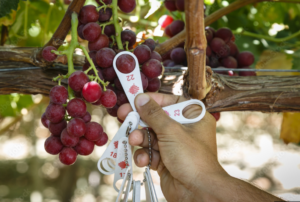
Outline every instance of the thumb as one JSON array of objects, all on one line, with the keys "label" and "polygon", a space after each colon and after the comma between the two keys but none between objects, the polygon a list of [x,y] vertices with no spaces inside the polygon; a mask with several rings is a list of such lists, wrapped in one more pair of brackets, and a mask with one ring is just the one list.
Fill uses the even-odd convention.
[{"label": "thumb", "polygon": [[135,104],[137,111],[139,114],[142,120],[148,124],[155,132],[158,136],[162,134],[167,134],[174,130],[174,127],[177,128],[175,126],[180,125],[166,114],[160,105],[153,100],[149,95],[144,93],[145,94],[139,94],[135,99]]}]

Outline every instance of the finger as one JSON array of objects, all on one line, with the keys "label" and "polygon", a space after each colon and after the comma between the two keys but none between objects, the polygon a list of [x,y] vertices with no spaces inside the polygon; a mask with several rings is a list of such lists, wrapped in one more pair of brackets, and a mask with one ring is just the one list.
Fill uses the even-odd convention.
[{"label": "finger", "polygon": [[[129,139],[129,144],[133,146],[149,147],[149,142],[148,131],[145,129],[136,129],[138,130],[134,130],[131,134],[130,132]],[[157,151],[159,150],[158,146],[157,142],[158,143],[156,136],[152,130],[149,130],[150,138],[151,148]]]},{"label": "finger", "polygon": [[[134,154],[134,158],[135,164],[139,167],[144,167],[149,165],[149,159],[150,161],[149,154],[149,149],[145,148],[141,148],[143,149],[138,149]],[[158,166],[160,162],[160,155],[158,151],[152,150],[151,154],[152,156],[151,164],[150,168],[154,170],[157,170]]]},{"label": "finger", "polygon": [[138,112],[142,120],[146,122],[154,131],[157,135],[157,138],[160,139],[160,135],[166,134],[170,134],[170,131],[174,131],[175,128],[175,130],[181,125],[177,123],[177,122],[173,120],[167,115],[159,104],[147,94],[138,94],[135,100],[135,105]]},{"label": "finger", "polygon": [[[186,100],[184,97],[174,95],[170,95],[158,93],[146,93],[162,107],[169,106],[175,104],[179,102],[182,102]],[[130,112],[133,110],[130,104],[128,103],[126,103],[119,107],[117,114],[118,118],[122,120],[126,120],[125,119],[129,112]]]}]

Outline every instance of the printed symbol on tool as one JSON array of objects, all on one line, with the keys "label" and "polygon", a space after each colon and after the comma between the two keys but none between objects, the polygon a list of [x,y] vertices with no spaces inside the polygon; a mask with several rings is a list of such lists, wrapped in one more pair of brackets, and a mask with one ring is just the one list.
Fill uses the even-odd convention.
[{"label": "printed symbol on tool", "polygon": [[134,84],[130,87],[129,92],[134,95],[139,91],[139,87]]},{"label": "printed symbol on tool", "polygon": [[170,116],[169,112],[165,110],[164,110],[167,115]]},{"label": "printed symbol on tool", "polygon": [[132,74],[127,76],[125,77],[127,77],[127,81],[130,81],[136,79],[132,76],[135,76]]},{"label": "printed symbol on tool", "polygon": [[115,141],[114,144],[115,149],[119,148],[118,147],[118,141]]},{"label": "printed symbol on tool", "polygon": [[126,168],[126,166],[128,166],[130,165],[125,163],[127,162],[123,161],[118,164],[121,169],[122,170]]},{"label": "printed symbol on tool", "polygon": [[177,110],[174,111],[174,116],[180,116],[180,110],[179,109]]}]

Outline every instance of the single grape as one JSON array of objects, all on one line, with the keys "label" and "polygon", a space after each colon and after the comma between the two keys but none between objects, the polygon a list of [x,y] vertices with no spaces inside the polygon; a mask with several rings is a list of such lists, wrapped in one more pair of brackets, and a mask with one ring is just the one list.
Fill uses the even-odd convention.
[{"label": "single grape", "polygon": [[124,91],[123,87],[119,79],[117,78],[115,78],[114,81],[115,87],[119,90]]},{"label": "single grape", "polygon": [[136,1],[134,0],[118,0],[118,5],[121,11],[123,11],[125,13],[129,13],[135,9],[136,5]]},{"label": "single grape", "polygon": [[216,33],[216,32],[214,28],[210,27],[206,28],[208,29],[212,32],[213,36],[214,38]]},{"label": "single grape", "polygon": [[67,105],[67,111],[70,116],[75,118],[76,117],[83,117],[86,113],[86,105],[84,101],[78,98],[73,98],[75,99],[70,100]]},{"label": "single grape", "polygon": [[112,24],[105,26],[104,31],[105,35],[107,35],[109,37],[113,35],[115,35],[115,28],[113,24]]},{"label": "single grape", "polygon": [[213,39],[209,45],[212,51],[214,51],[216,53],[224,46],[226,45],[223,39],[219,38],[213,38]]},{"label": "single grape", "polygon": [[143,44],[149,47],[151,51],[154,51],[156,44],[154,40],[150,38],[149,38],[145,40]]},{"label": "single grape", "polygon": [[[239,76],[258,76],[255,74],[257,73],[252,71],[248,71],[246,72],[239,72]],[[242,67],[246,69],[252,69],[249,67]]]},{"label": "single grape", "polygon": [[206,54],[209,58],[212,54],[212,51],[210,47],[211,46],[207,46],[206,50]]},{"label": "single grape", "polygon": [[149,60],[151,56],[151,51],[149,47],[145,45],[141,45],[137,46],[134,50],[133,54],[137,57],[139,64],[142,64]]},{"label": "single grape", "polygon": [[121,91],[117,91],[116,96],[117,94],[117,105],[121,106],[122,105],[126,103],[129,103],[128,99],[125,93],[126,92]]},{"label": "single grape", "polygon": [[108,67],[110,68],[106,68],[102,70],[102,73],[105,81],[113,81],[117,76],[117,75],[113,67]]},{"label": "single grape", "polygon": [[154,51],[151,53],[150,59],[155,59],[161,62],[162,62],[162,58],[160,54],[158,52]]},{"label": "single grape", "polygon": [[152,79],[159,76],[162,72],[162,67],[161,63],[157,60],[153,59],[150,59],[150,60],[146,62],[146,63],[142,65],[142,73],[147,77],[151,79]]},{"label": "single grape", "polygon": [[64,147],[66,148],[63,148],[59,155],[59,158],[60,162],[66,165],[70,165],[74,164],[77,158],[77,152],[72,148]]},{"label": "single grape", "polygon": [[247,51],[243,51],[245,52],[241,52],[237,57],[238,65],[240,67],[247,67],[253,64],[254,62],[254,56],[251,52]]},{"label": "single grape", "polygon": [[54,155],[58,154],[63,148],[63,144],[61,142],[59,137],[51,136],[47,138],[44,144],[44,147],[47,153]]},{"label": "single grape", "polygon": [[47,118],[45,113],[44,112],[41,118],[41,121],[44,126],[44,127],[48,128],[50,123],[50,122]]},{"label": "single grape", "polygon": [[143,88],[143,90],[146,90],[148,86],[148,79],[141,71],[141,77]]},{"label": "single grape", "polygon": [[135,62],[134,58],[130,55],[126,54],[122,54],[124,55],[119,56],[116,61],[116,66],[119,71],[126,74],[127,73],[129,73],[133,71],[135,67]]},{"label": "single grape", "polygon": [[170,56],[172,50],[167,51],[165,54],[161,55],[162,57],[163,62],[164,60],[171,59]]},{"label": "single grape", "polygon": [[103,48],[108,47],[109,47],[109,39],[106,35],[102,34],[104,35],[101,34],[98,38],[98,39],[92,42],[90,42],[88,43],[88,47],[90,51],[97,51]]},{"label": "single grape", "polygon": [[100,99],[102,93],[102,89],[100,85],[97,82],[93,81],[92,81],[85,84],[82,90],[82,95],[86,101],[90,102],[91,103],[95,102]]},{"label": "single grape", "polygon": [[232,39],[233,35],[232,31],[228,28],[221,28],[216,32],[215,37],[217,37],[223,39],[225,43],[227,43]]},{"label": "single grape", "polygon": [[165,0],[164,2],[164,6],[170,11],[172,12],[177,10],[177,9],[176,5],[175,0]]},{"label": "single grape", "polygon": [[101,125],[98,123],[94,122],[90,122],[86,124],[86,130],[85,137],[86,139],[91,141],[95,141],[101,138],[102,132],[103,134],[103,129]]},{"label": "single grape", "polygon": [[108,140],[108,137],[106,133],[104,132],[103,132],[100,138],[101,139],[99,139],[93,143],[95,143],[95,145],[100,146],[102,146],[106,144]]},{"label": "single grape", "polygon": [[83,87],[89,80],[88,76],[83,72],[81,71],[75,71],[77,72],[73,72],[68,79],[68,84],[70,88],[77,92],[81,91]]},{"label": "single grape", "polygon": [[82,117],[82,120],[86,123],[90,122],[91,120],[91,115],[87,110],[86,114]]},{"label": "single grape", "polygon": [[126,29],[127,30],[123,30],[121,33],[121,39],[123,44],[125,45],[125,42],[128,42],[128,47],[129,47],[133,46],[136,42],[136,35],[132,30]]},{"label": "single grape", "polygon": [[66,102],[68,98],[68,93],[67,89],[63,86],[54,86],[50,91],[50,96],[49,94],[50,99],[50,103],[51,102],[55,104],[62,104],[66,103]]},{"label": "single grape", "polygon": [[82,25],[78,25],[77,30],[78,34],[81,39],[85,39],[82,33],[83,28],[85,24],[80,24]]},{"label": "single grape", "polygon": [[159,79],[157,78],[155,78],[150,80],[149,79],[148,84],[147,91],[151,92],[155,92],[158,91],[161,85],[161,83]]},{"label": "single grape", "polygon": [[170,29],[170,25],[169,25],[165,28],[164,32],[167,36],[172,37],[174,36],[171,31]]},{"label": "single grape", "polygon": [[174,61],[172,60],[168,60],[170,59],[166,60],[163,62],[163,66],[166,67],[172,67],[176,65]]},{"label": "single grape", "polygon": [[112,108],[108,108],[106,109],[108,114],[109,114],[114,117],[117,117],[117,113],[119,106],[117,104]]},{"label": "single grape", "polygon": [[85,5],[87,6],[83,6],[80,11],[78,18],[79,20],[82,24],[86,24],[91,22],[95,22],[97,21],[99,17],[99,13],[97,11],[96,7],[92,5]]},{"label": "single grape", "polygon": [[100,100],[101,104],[106,108],[111,108],[115,106],[117,102],[117,96],[114,91],[113,91],[109,89],[107,89],[107,90],[103,92],[101,97]]},{"label": "single grape", "polygon": [[184,11],[184,0],[176,0],[176,6],[177,10],[182,11]]},{"label": "single grape", "polygon": [[210,66],[213,67],[219,67],[220,66],[219,59],[217,55],[213,54],[210,58]]},{"label": "single grape", "polygon": [[169,26],[170,26],[170,30],[173,36],[174,36],[183,30],[184,30],[185,25],[183,21],[179,20],[176,20],[172,22]]},{"label": "single grape", "polygon": [[75,151],[79,154],[82,155],[88,155],[92,153],[94,149],[94,142],[88,140],[84,137],[81,137],[79,140],[78,144],[74,147]]},{"label": "single grape", "polygon": [[67,129],[64,129],[61,134],[60,138],[63,145],[67,147],[73,147],[77,145],[79,141],[79,137],[71,135],[68,133]]},{"label": "single grape", "polygon": [[213,115],[216,120],[217,122],[220,118],[220,112],[215,112],[217,113],[211,113],[212,117]]},{"label": "single grape", "polygon": [[60,136],[62,131],[67,127],[67,122],[64,120],[60,121],[62,122],[56,123],[52,123],[50,122],[49,126],[49,130],[53,136]]},{"label": "single grape", "polygon": [[99,66],[103,68],[107,68],[112,66],[113,62],[113,60],[116,54],[115,53],[113,50],[114,49],[108,48],[102,48],[101,50],[97,51],[96,57],[96,61]]},{"label": "single grape", "polygon": [[179,47],[178,48],[174,48],[171,53],[171,58],[176,64],[180,64],[184,62],[186,59],[186,54],[183,48]]},{"label": "single grape", "polygon": [[98,24],[94,22],[91,22],[87,24],[83,27],[82,32],[83,37],[90,42],[92,42],[98,39],[98,38],[101,34],[101,28]]},{"label": "single grape", "polygon": [[229,56],[225,58],[222,58],[220,62],[221,62],[222,66],[223,66],[227,68],[237,68],[237,61],[234,57],[230,56]]},{"label": "single grape", "polygon": [[61,122],[64,118],[65,114],[65,110],[63,106],[61,105],[59,105],[51,103],[47,106],[45,113],[46,116],[49,121],[53,123],[57,123]]},{"label": "single grape", "polygon": [[86,132],[86,125],[84,121],[80,118],[72,118],[74,119],[70,120],[67,126],[67,132],[72,136],[79,137],[83,136]]},{"label": "single grape", "polygon": [[230,47],[230,55],[234,57],[237,56],[238,52],[238,48],[234,42],[230,41],[226,44]]},{"label": "single grape", "polygon": [[99,10],[99,16],[98,21],[101,23],[109,21],[112,15],[112,10],[111,8],[107,8],[105,9],[103,8]]},{"label": "single grape", "polygon": [[43,49],[42,54],[43,59],[44,59],[49,62],[50,62],[54,61],[57,57],[57,55],[56,54],[51,52],[53,50],[57,51],[57,49],[55,47],[51,46],[47,46]]}]

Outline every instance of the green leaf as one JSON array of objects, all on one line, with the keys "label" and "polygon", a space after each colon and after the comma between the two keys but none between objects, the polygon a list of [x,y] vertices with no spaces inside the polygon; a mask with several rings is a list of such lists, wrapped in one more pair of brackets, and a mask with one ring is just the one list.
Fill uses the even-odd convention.
[{"label": "green leaf", "polygon": [[1,117],[14,116],[16,115],[14,110],[11,105],[11,101],[10,97],[12,96],[8,95],[0,95],[0,104],[1,102],[0,109],[0,115]]},{"label": "green leaf", "polygon": [[292,69],[300,69],[300,49],[298,49],[298,50],[294,52],[293,57],[292,63],[293,63]]},{"label": "green leaf", "polygon": [[0,3],[0,18],[5,16],[11,13],[11,10],[17,10],[18,6],[19,0],[1,0]]},{"label": "green leaf", "polygon": [[31,95],[20,95],[19,100],[17,102],[17,107],[20,112],[23,108],[27,108],[33,104],[33,101]]}]

